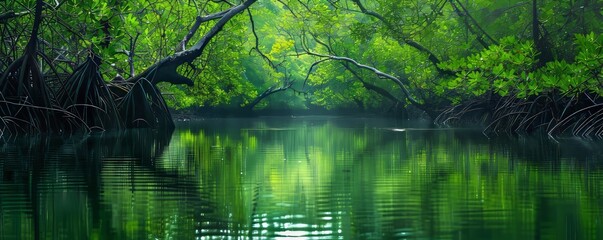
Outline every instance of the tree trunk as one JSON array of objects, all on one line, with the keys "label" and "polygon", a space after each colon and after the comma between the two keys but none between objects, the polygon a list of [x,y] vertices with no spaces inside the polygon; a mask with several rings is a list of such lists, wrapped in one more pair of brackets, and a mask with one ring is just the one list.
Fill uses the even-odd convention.
[{"label": "tree trunk", "polygon": [[35,13],[34,22],[31,35],[30,34],[30,39],[27,45],[26,52],[29,51],[33,53],[37,52],[38,35],[39,29],[42,19],[42,12],[44,4],[43,0],[37,0],[36,2]]},{"label": "tree trunk", "polygon": [[532,0],[532,36],[536,49],[540,54],[537,56],[538,62],[534,68],[539,68],[544,66],[548,62],[553,61],[553,56],[550,45],[548,43],[547,35],[545,30],[541,31],[540,28],[541,26],[538,15],[538,11],[537,0]]}]

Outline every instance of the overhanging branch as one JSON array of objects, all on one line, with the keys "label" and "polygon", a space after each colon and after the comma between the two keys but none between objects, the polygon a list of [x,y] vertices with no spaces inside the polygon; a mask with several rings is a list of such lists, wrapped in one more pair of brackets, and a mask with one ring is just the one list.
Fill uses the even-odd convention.
[{"label": "overhanging branch", "polygon": [[166,57],[157,62],[138,75],[129,79],[130,82],[135,82],[142,78],[145,78],[154,84],[156,84],[161,81],[169,82],[175,84],[186,84],[192,86],[194,81],[177,73],[177,67],[185,63],[190,63],[200,56],[209,42],[215,37],[232,18],[246,9],[258,0],[247,0],[241,4],[226,10],[220,18],[210,30],[194,45],[190,49],[179,52],[171,56]]},{"label": "overhanging branch", "polygon": [[360,63],[353,59],[346,57],[337,56],[331,55],[327,55],[311,52],[308,51],[308,54],[314,56],[321,57],[322,59],[312,64],[311,69],[317,65],[321,63],[329,60],[344,61],[352,64],[359,68],[369,70],[376,74],[377,76],[388,79],[392,81],[398,85],[401,89],[406,98],[412,104],[416,106],[421,107],[423,104],[417,101],[411,94],[404,83],[400,79],[389,74],[383,72],[371,66],[366,65]]},{"label": "overhanging branch", "polygon": [[400,100],[399,100],[388,91],[376,85],[370,83],[366,81],[354,70],[347,63],[342,63],[343,66],[350,72],[351,72],[354,77],[360,81],[363,85],[363,87],[376,93],[388,99],[394,103],[397,104],[401,102]]},{"label": "overhanging branch", "polygon": [[190,40],[196,33],[202,23],[213,20],[221,18],[232,9],[227,9],[227,10],[216,13],[204,16],[197,16],[194,23],[191,28],[187,34],[179,44],[177,48],[176,47],[176,52],[180,52],[181,51],[186,50],[186,46]]},{"label": "overhanging branch", "polygon": [[255,22],[253,18],[253,16],[249,10],[248,8],[247,10],[251,25],[251,29],[255,40],[255,47],[251,49],[253,50],[251,51],[255,50],[269,65],[272,69],[276,71],[278,70],[276,65],[272,62],[269,57],[262,52],[259,47],[259,38],[255,29]]},{"label": "overhanging branch", "polygon": [[276,84],[270,87],[257,97],[249,104],[245,106],[245,109],[250,110],[251,110],[264,99],[269,96],[275,93],[282,92],[280,91],[285,91],[291,88],[293,84],[293,81],[291,81],[280,87],[276,87],[279,85],[277,84]]}]

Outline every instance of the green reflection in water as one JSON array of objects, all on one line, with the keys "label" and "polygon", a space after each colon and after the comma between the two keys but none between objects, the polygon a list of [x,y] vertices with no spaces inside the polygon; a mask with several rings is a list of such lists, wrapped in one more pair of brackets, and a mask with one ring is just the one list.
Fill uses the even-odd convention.
[{"label": "green reflection in water", "polygon": [[0,238],[5,239],[51,238],[76,239],[183,239],[221,237],[249,238],[314,238],[377,239],[388,238],[453,239],[603,239],[602,151],[600,143],[568,139],[557,143],[542,138],[486,138],[476,131],[431,129],[424,123],[397,122],[392,120],[312,117],[295,118],[231,119],[204,120],[180,125],[172,135],[158,134],[152,131],[137,131],[69,139],[46,137],[11,140],[1,146],[0,167]]}]

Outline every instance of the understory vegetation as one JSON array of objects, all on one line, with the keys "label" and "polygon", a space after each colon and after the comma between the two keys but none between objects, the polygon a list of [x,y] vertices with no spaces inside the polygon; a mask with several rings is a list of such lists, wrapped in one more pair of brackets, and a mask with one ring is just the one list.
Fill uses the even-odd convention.
[{"label": "understory vegetation", "polygon": [[299,112],[326,111],[348,111],[364,114],[382,114],[405,118],[426,117],[441,125],[456,126],[467,124],[483,125],[486,134],[543,132],[552,136],[567,134],[585,137],[603,137],[603,2],[587,0],[546,1],[425,0],[421,1],[363,0],[228,0],[88,1],[33,1],[11,0],[0,3],[0,130],[2,134],[50,132],[97,131],[137,127],[174,128],[171,112],[182,114],[201,115],[213,112],[247,114],[275,111]]}]

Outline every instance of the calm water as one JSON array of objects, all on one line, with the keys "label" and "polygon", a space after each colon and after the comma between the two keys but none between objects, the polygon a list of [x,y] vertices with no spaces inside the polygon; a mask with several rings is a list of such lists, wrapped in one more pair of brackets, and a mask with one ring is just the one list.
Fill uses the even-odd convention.
[{"label": "calm water", "polygon": [[4,140],[0,145],[0,239],[187,239],[204,238],[360,239],[603,239],[603,142],[562,139],[558,142],[536,137],[500,137],[488,139],[478,131],[430,129],[423,123],[411,123],[382,119],[361,119],[314,117],[293,118],[217,119],[180,124],[172,134],[143,131],[66,138],[42,136]]}]

